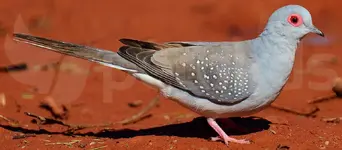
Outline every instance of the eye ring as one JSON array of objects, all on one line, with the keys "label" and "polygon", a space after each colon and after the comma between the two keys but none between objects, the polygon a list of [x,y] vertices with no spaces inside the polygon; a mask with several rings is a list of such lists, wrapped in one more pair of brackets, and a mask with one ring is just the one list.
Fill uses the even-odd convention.
[{"label": "eye ring", "polygon": [[297,27],[303,24],[303,20],[301,16],[297,14],[292,14],[290,15],[289,15],[288,19],[287,19],[290,24],[295,27]]}]

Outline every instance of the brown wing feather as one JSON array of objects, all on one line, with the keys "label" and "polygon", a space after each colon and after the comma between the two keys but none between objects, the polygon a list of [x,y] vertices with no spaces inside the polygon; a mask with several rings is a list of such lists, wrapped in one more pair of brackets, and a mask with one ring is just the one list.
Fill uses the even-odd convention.
[{"label": "brown wing feather", "polygon": [[149,42],[145,41],[143,41],[132,39],[120,39],[119,41],[124,44],[128,46],[134,47],[138,47],[146,49],[159,50],[165,49],[168,48],[184,47],[191,46],[195,46],[195,45],[188,43],[172,42],[174,43],[166,43],[162,44]]},{"label": "brown wing feather", "polygon": [[156,50],[146,49],[140,47],[138,47],[123,46],[119,48],[118,54],[122,57],[131,62],[135,64],[140,68],[142,69],[148,74],[152,76],[157,79],[161,80],[161,81],[180,89],[187,90],[180,84],[176,81],[174,76],[162,70],[162,69],[152,63],[151,59],[152,55],[156,52]]},{"label": "brown wing feather", "polygon": [[120,39],[119,41],[126,45],[119,48],[118,54],[122,57],[131,62],[135,64],[140,68],[142,69],[150,75],[168,84],[181,89],[186,90],[183,85],[179,84],[172,73],[165,70],[152,62],[151,58],[155,52],[159,50],[163,50],[169,48],[183,47],[188,46],[193,46],[192,44],[180,43],[169,43],[161,44],[143,41],[131,39]]},{"label": "brown wing feather", "polygon": [[119,41],[124,44],[129,46],[134,47],[146,49],[158,50],[163,49],[163,45],[155,43],[143,41],[132,39],[120,39]]}]

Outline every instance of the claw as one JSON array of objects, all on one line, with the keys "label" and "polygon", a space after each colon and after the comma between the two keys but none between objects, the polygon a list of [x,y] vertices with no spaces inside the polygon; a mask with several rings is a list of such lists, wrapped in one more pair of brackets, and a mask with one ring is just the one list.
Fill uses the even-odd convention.
[{"label": "claw", "polygon": [[223,141],[227,146],[229,142],[231,142],[241,144],[249,144],[253,143],[249,140],[243,139],[237,139],[229,137],[230,138],[226,138],[226,140],[224,140],[220,137],[219,136],[215,137],[211,137],[211,141],[216,141],[214,142],[219,141]]}]

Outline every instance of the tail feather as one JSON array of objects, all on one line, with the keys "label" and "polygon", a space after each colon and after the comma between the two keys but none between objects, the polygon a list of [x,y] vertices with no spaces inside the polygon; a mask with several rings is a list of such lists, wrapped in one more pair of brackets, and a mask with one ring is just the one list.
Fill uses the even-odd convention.
[{"label": "tail feather", "polygon": [[76,44],[59,41],[49,39],[45,38],[22,34],[17,33],[13,35],[15,41],[19,41],[22,42],[42,48],[43,48],[59,53],[79,58],[87,60],[101,64],[107,66],[121,70],[131,72],[137,72],[142,71],[136,65],[128,61],[120,56],[115,52],[100,49]]}]

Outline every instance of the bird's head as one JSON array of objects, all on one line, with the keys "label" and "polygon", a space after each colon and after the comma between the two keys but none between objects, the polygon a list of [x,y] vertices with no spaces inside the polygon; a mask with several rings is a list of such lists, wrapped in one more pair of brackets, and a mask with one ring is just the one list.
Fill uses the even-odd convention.
[{"label": "bird's head", "polygon": [[297,5],[289,5],[282,7],[273,12],[269,19],[264,32],[268,33],[269,34],[275,34],[289,38],[294,38],[299,40],[309,33],[314,33],[324,37],[324,33],[317,28],[313,25],[312,18],[310,12],[305,8],[301,6]]}]

